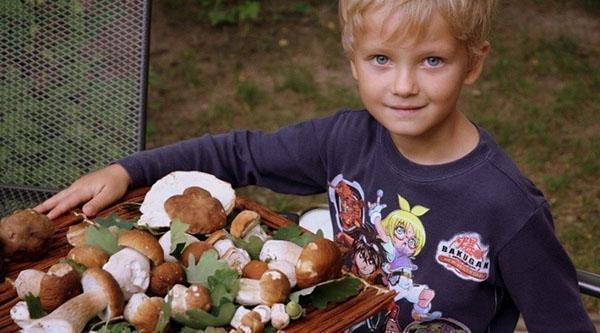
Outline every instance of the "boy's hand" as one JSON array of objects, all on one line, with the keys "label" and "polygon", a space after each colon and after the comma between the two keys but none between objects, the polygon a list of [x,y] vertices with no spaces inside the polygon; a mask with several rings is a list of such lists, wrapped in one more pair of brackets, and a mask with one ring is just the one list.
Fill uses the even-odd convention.
[{"label": "boy's hand", "polygon": [[130,178],[126,170],[121,166],[117,164],[113,164],[104,168],[83,176],[68,187],[34,208],[39,213],[47,213],[48,218],[53,219],[78,206],[82,203],[86,202],[82,209],[84,214],[89,216],[93,216],[107,206],[123,196],[126,192],[130,182]]}]

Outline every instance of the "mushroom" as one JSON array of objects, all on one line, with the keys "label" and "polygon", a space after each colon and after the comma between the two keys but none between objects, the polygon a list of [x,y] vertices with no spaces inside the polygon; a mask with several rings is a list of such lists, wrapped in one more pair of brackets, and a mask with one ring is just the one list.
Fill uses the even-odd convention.
[{"label": "mushroom", "polygon": [[188,187],[182,194],[173,196],[167,199],[164,204],[164,209],[171,220],[178,218],[182,223],[189,225],[188,232],[191,234],[206,234],[211,233],[224,227],[226,222],[226,214],[221,202],[217,199],[212,197],[209,191],[199,187]]},{"label": "mushroom", "polygon": [[243,210],[232,220],[230,231],[233,236],[241,239],[248,240],[250,236],[254,235],[258,237],[263,241],[267,240],[268,236],[265,232],[260,225],[260,216],[257,212],[250,210]]},{"label": "mushroom", "polygon": [[243,306],[239,306],[236,310],[230,322],[230,326],[235,327],[233,328],[239,329],[241,325],[241,320],[246,314],[251,312],[252,311],[248,309]]},{"label": "mushroom", "polygon": [[44,255],[54,232],[54,225],[50,219],[45,215],[38,213],[32,209],[16,210],[14,213],[0,220],[0,243],[5,256],[14,260],[29,260],[36,259]]},{"label": "mushroom", "polygon": [[271,310],[271,324],[275,329],[279,330],[283,329],[288,326],[290,321],[290,317],[287,313],[285,309],[285,305],[281,303],[277,303],[272,305]]},{"label": "mushroom", "polygon": [[235,269],[238,273],[242,274],[243,269],[251,260],[250,256],[246,250],[240,248],[232,247],[223,255],[222,259],[225,259],[229,267]]},{"label": "mushroom", "polygon": [[44,310],[48,312],[52,311],[70,299],[82,293],[81,278],[78,272],[74,270],[72,266],[66,263],[57,263],[49,268],[48,272],[43,276],[40,282],[40,289],[39,296],[41,305]]},{"label": "mushroom", "polygon": [[195,264],[198,262],[204,252],[208,250],[214,248],[210,244],[204,241],[199,241],[190,244],[185,247],[181,254],[180,260],[186,268],[189,264],[189,256],[192,255]]},{"label": "mushroom", "polygon": [[214,245],[219,240],[227,238],[228,232],[224,229],[220,229],[216,231],[207,236],[206,242],[210,244],[210,245]]},{"label": "mushroom", "polygon": [[32,294],[34,296],[39,296],[40,289],[40,285],[41,281],[45,274],[44,272],[36,269],[27,269],[20,272],[14,282],[14,286],[16,290],[18,297],[23,300],[28,294]]},{"label": "mushroom", "polygon": [[108,262],[103,267],[103,269],[109,272],[115,278],[122,290],[125,300],[128,300],[133,294],[146,291],[149,285],[150,279],[150,263],[149,259],[136,250],[129,248],[124,248],[110,257]]},{"label": "mushroom", "polygon": [[264,262],[257,260],[251,260],[242,270],[242,277],[252,279],[260,279],[263,273],[269,269],[269,266]]},{"label": "mushroom", "polygon": [[252,311],[259,313],[259,314],[264,325],[270,321],[271,308],[267,305],[261,304],[252,309]]},{"label": "mushroom", "polygon": [[149,285],[150,279],[150,259],[156,266],[163,262],[163,254],[162,249],[156,238],[149,233],[141,230],[133,229],[125,232],[118,238],[118,245],[124,248],[111,256],[108,261],[102,268],[112,274],[119,284],[124,294],[125,300],[128,300],[133,294],[146,291]]},{"label": "mushroom", "polygon": [[312,241],[307,244],[302,251],[296,263],[295,269],[298,286],[303,289],[313,286],[321,282],[335,278],[340,275],[343,262],[341,253],[339,249],[333,241],[324,238]]},{"label": "mushroom", "polygon": [[218,241],[214,242],[213,246],[217,251],[219,255],[219,258],[222,258],[231,248],[235,248],[235,246],[232,240],[224,238],[225,239],[216,240]]},{"label": "mushroom", "polygon": [[178,284],[173,287],[169,293],[172,297],[171,306],[171,313],[172,317],[176,315],[184,315],[189,310],[196,309],[200,309],[208,312],[212,306],[212,303],[209,291],[201,285],[197,284],[193,284],[188,288],[182,285]]},{"label": "mushroom", "polygon": [[295,264],[284,260],[275,260],[273,261],[269,261],[268,265],[267,265],[269,269],[273,269],[278,270],[285,274],[289,281],[292,289],[293,288],[297,285],[297,282],[295,270]]},{"label": "mushroom", "polygon": [[145,196],[144,202],[140,208],[142,215],[138,221],[138,225],[146,225],[152,228],[169,227],[171,218],[168,216],[164,206],[165,203],[171,196],[183,194],[184,190],[190,187],[199,187],[208,191],[212,197],[218,199],[224,210],[225,214],[229,214],[233,210],[235,203],[235,192],[229,183],[223,181],[210,174],[196,171],[176,171],[167,175],[155,182]]},{"label": "mushroom", "polygon": [[139,333],[150,333],[154,332],[159,320],[161,311],[163,310],[164,302],[163,298],[159,297],[150,297],[143,293],[136,293],[131,297],[124,310],[124,319],[126,320],[134,326]]},{"label": "mushroom", "polygon": [[100,248],[96,246],[90,245],[81,245],[75,247],[71,249],[67,255],[67,258],[85,266],[86,268],[97,267],[101,267],[106,264],[109,258],[108,254]]},{"label": "mushroom", "polygon": [[30,326],[25,327],[23,332],[27,332],[76,333],[81,332],[89,320],[98,315],[105,319],[109,319],[118,316],[122,314],[124,305],[123,296],[118,284],[112,276],[107,272],[99,268],[90,268],[84,272],[81,282],[83,287],[83,293],[71,299],[46,316],[42,318],[32,321]]},{"label": "mushroom", "polygon": [[264,244],[259,255],[259,259],[266,262],[271,261],[280,260],[284,260],[294,264],[296,263],[303,249],[303,248],[296,244],[292,242],[283,240],[267,240]]},{"label": "mushroom", "polygon": [[244,315],[241,319],[241,324],[239,328],[245,333],[262,333],[264,330],[264,323],[262,322],[260,314],[254,311],[250,311],[250,312]]},{"label": "mushroom", "polygon": [[[170,262],[176,262],[178,259],[170,255],[171,251],[171,231],[169,230],[158,239],[159,243],[163,251],[164,260]],[[186,247],[195,242],[199,242],[199,239],[191,235],[186,234],[186,238],[185,247]]]},{"label": "mushroom", "polygon": [[185,281],[184,271],[180,264],[175,262],[165,262],[160,265],[154,267],[152,270],[150,279],[149,290],[155,294],[162,297],[166,296],[168,292],[174,285],[182,283]]},{"label": "mushroom", "polygon": [[236,296],[236,302],[243,305],[254,305],[263,304],[270,305],[276,303],[283,302],[288,296],[291,289],[290,284],[286,276],[278,270],[268,270],[261,276],[260,280],[249,279],[245,278],[240,278],[240,287],[237,295]]},{"label": "mushroom", "polygon": [[24,328],[31,325],[33,319],[31,319],[28,306],[25,301],[18,301],[10,310],[10,314],[11,318],[19,327]]}]

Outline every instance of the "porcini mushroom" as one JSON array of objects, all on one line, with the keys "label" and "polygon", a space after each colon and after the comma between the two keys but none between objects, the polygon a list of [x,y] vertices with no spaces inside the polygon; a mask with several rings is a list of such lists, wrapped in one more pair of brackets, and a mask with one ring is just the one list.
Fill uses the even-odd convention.
[{"label": "porcini mushroom", "polygon": [[251,260],[242,270],[242,277],[252,279],[260,279],[263,273],[269,269],[269,266],[264,262],[257,260]]},{"label": "porcini mushroom", "polygon": [[260,314],[254,311],[250,311],[250,312],[244,315],[241,320],[241,324],[239,328],[246,333],[262,333],[264,330],[264,325],[261,319]]},{"label": "porcini mushroom", "polygon": [[42,278],[40,282],[40,289],[39,296],[41,305],[44,310],[48,312],[52,311],[64,303],[82,292],[82,288],[80,280],[81,278],[78,272],[74,270],[72,266],[66,263],[57,263],[49,268],[47,272]]},{"label": "porcini mushroom", "polygon": [[124,247],[116,253],[111,256],[108,261],[102,268],[111,273],[120,285],[126,301],[134,294],[146,291],[149,285],[150,279],[150,259],[156,266],[163,262],[163,253],[159,243],[150,233],[135,229],[124,232],[118,239],[118,245]]},{"label": "porcini mushroom", "polygon": [[81,245],[75,247],[71,249],[67,255],[67,258],[72,260],[77,263],[84,265],[86,268],[97,267],[102,267],[108,261],[109,257],[107,253],[100,248],[96,246],[90,245]]},{"label": "porcini mushroom", "polygon": [[185,273],[183,269],[179,263],[173,262],[165,262],[160,265],[156,266],[152,269],[150,280],[149,290],[156,295],[163,297],[167,295],[168,292],[174,285],[183,283],[185,280]]},{"label": "porcini mushroom", "polygon": [[275,270],[268,270],[261,276],[260,280],[256,280],[243,278],[240,279],[240,288],[236,297],[236,302],[243,305],[254,305],[263,304],[270,305],[275,303],[282,302],[288,297],[291,289],[288,279],[282,272]]},{"label": "porcini mushroom", "polygon": [[171,220],[178,219],[183,223],[189,226],[187,231],[191,234],[206,234],[211,233],[224,227],[226,222],[226,214],[221,202],[217,199],[212,197],[208,191],[199,187],[188,187],[182,194],[173,196],[167,199],[164,204],[164,208]]},{"label": "porcini mushroom", "polygon": [[231,224],[230,232],[232,236],[246,240],[250,239],[250,236],[254,235],[258,237],[264,241],[269,237],[260,226],[260,216],[257,212],[250,210],[243,210],[234,218]]},{"label": "porcini mushroom", "polygon": [[[224,210],[225,214],[229,214],[235,206],[235,192],[229,183],[223,181],[210,174],[196,171],[176,171],[167,175],[155,182],[147,193],[140,209],[142,215],[138,221],[138,225],[146,225],[153,228],[168,227],[172,219],[167,214],[164,204],[171,196],[183,194],[184,190],[190,187],[199,187],[208,191],[212,197],[219,200]],[[194,232],[187,230],[191,233]]]},{"label": "porcini mushroom", "polygon": [[267,240],[264,244],[259,255],[259,259],[266,262],[271,261],[280,260],[284,260],[294,264],[296,263],[303,249],[303,248],[296,244],[292,242],[283,240]]},{"label": "porcini mushroom", "polygon": [[83,293],[71,299],[46,316],[42,318],[32,321],[31,325],[24,328],[23,332],[72,333],[79,333],[91,319],[98,315],[105,319],[109,319],[118,316],[122,314],[124,305],[123,296],[118,284],[112,276],[107,272],[99,268],[90,268],[84,272],[81,282],[83,287]]},{"label": "porcini mushroom", "polygon": [[[171,231],[169,230],[158,239],[159,243],[163,251],[163,256],[165,261],[170,262],[176,262],[178,259],[170,255],[171,251],[171,243],[172,245],[171,236]],[[191,235],[186,234],[186,241],[184,247],[186,247],[195,242],[199,242],[199,239]]]},{"label": "porcini mushroom", "polygon": [[295,268],[297,283],[300,288],[304,289],[315,285],[321,282],[336,278],[340,275],[343,262],[341,253],[339,249],[333,241],[324,238],[312,241],[307,244],[302,251]]},{"label": "porcini mushroom", "polygon": [[81,222],[83,223],[76,224],[69,227],[66,234],[67,241],[71,246],[75,247],[82,246],[87,244],[85,237],[85,231],[91,224],[87,222]]},{"label": "porcini mushroom", "polygon": [[297,284],[297,282],[295,270],[295,264],[284,260],[275,260],[273,261],[269,261],[268,265],[267,265],[269,269],[273,269],[278,270],[285,274],[288,279],[290,283],[291,288],[294,288]]},{"label": "porcini mushroom", "polygon": [[206,288],[198,284],[192,284],[189,288],[179,284],[176,284],[169,292],[172,298],[171,303],[172,317],[176,315],[184,315],[189,310],[196,309],[200,309],[208,312],[212,306],[212,302],[210,294]]},{"label": "porcini mushroom", "polygon": [[154,332],[159,320],[161,312],[163,308],[164,302],[163,298],[159,297],[150,297],[143,293],[139,293],[132,295],[124,310],[124,318],[135,327],[139,333],[150,333]]},{"label": "porcini mushroom", "polygon": [[287,313],[285,309],[285,305],[281,303],[277,303],[272,305],[271,310],[271,324],[276,330],[281,330],[288,326],[290,321],[290,317]]},{"label": "porcini mushroom", "polygon": [[5,256],[14,260],[29,260],[36,259],[47,253],[45,250],[48,246],[54,232],[54,225],[47,216],[36,212],[32,209],[18,210],[8,216],[0,219],[0,243]]},{"label": "porcini mushroom", "polygon": [[32,321],[27,303],[24,301],[18,301],[10,310],[10,314],[11,318],[19,327],[24,328],[31,325]]},{"label": "porcini mushroom", "polygon": [[28,294],[32,294],[34,296],[39,296],[40,289],[40,285],[41,281],[45,274],[45,272],[35,269],[27,269],[20,272],[14,282],[14,286],[16,290],[17,294],[20,299],[24,299]]},{"label": "porcini mushroom", "polygon": [[226,260],[229,267],[235,269],[238,273],[242,274],[243,269],[251,260],[250,255],[244,249],[233,247],[228,250],[223,256],[222,259]]},{"label": "porcini mushroom", "polygon": [[214,248],[210,244],[204,241],[200,241],[189,244],[185,247],[181,254],[181,258],[180,259],[183,265],[186,267],[189,265],[189,261],[190,255],[194,258],[194,263],[198,262],[204,252],[208,250]]}]

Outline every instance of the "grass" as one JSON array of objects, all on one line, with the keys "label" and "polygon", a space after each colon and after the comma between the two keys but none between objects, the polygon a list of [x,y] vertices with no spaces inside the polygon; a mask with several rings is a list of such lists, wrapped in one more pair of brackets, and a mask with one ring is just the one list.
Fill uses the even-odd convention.
[{"label": "grass", "polygon": [[[510,19],[517,23],[498,27],[491,42],[493,50],[478,84],[463,91],[460,106],[468,116],[488,130],[511,156],[523,171],[545,194],[551,206],[558,235],[577,267],[599,273],[600,233],[600,158],[598,116],[600,109],[600,69],[597,63],[600,47],[594,44],[592,32],[577,33],[576,28],[560,20],[566,12],[578,16],[577,22],[598,20],[599,1],[534,0],[520,1],[512,0],[499,11],[499,25]],[[172,4],[163,12],[172,29],[190,30],[205,39],[202,49],[190,42],[173,50],[169,43],[167,55],[151,58],[150,97],[149,124],[154,124],[150,146],[157,146],[208,132],[215,133],[237,128],[272,130],[297,121],[327,115],[344,106],[360,107],[361,103],[340,46],[335,5],[309,1],[293,1],[286,5],[265,2],[259,22],[254,25],[211,28],[198,22],[199,9],[192,6],[183,13]],[[326,201],[325,195],[302,197],[282,195],[252,186],[239,191],[276,210],[298,211]],[[585,297],[589,311],[600,312],[600,301]],[[543,30],[528,18],[543,16],[549,29]],[[283,37],[290,44],[282,48],[277,42]]]}]

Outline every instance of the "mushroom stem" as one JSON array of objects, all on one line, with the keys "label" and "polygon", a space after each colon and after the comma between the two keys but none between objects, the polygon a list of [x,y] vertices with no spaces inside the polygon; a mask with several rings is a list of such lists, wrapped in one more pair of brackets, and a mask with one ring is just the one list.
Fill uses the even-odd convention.
[{"label": "mushroom stem", "polygon": [[32,324],[24,329],[23,333],[29,333],[40,332],[40,328],[43,332],[52,333],[78,333],[82,331],[89,320],[93,318],[105,308],[107,307],[108,303],[103,291],[96,291],[81,294],[64,303],[50,314],[38,320],[32,322]]}]

